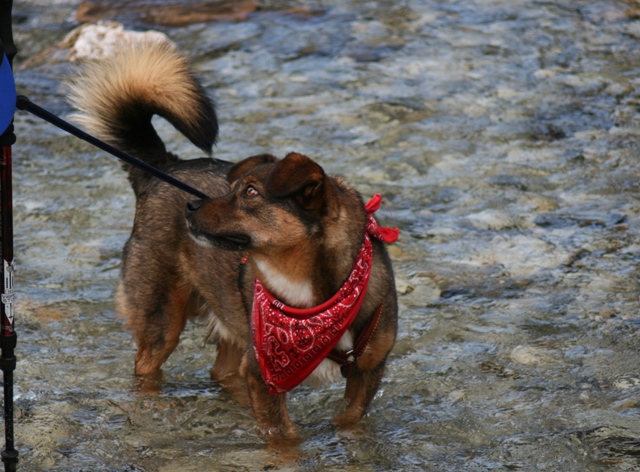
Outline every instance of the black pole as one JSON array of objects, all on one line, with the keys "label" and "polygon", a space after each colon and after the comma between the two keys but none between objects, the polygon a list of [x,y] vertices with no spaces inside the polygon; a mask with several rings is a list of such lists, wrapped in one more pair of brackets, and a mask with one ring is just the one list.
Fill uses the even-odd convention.
[{"label": "black pole", "polygon": [[[16,366],[16,359],[14,353],[17,341],[14,325],[13,251],[13,218],[12,195],[12,156],[11,147],[15,141],[13,122],[0,138],[0,145],[2,149],[2,160],[0,164],[0,206],[2,211],[1,220],[2,285],[1,291],[0,342],[1,355],[0,360],[0,368],[3,372],[5,437],[6,443],[1,455],[6,471],[16,471],[19,453],[14,446],[13,389],[13,372]],[[17,52],[13,39],[12,30],[12,0],[0,0],[0,39],[3,50],[11,65],[14,57]]]}]

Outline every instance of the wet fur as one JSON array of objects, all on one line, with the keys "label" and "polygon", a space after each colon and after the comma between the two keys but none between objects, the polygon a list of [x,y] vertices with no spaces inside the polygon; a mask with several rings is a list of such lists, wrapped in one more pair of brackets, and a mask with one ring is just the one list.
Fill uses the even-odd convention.
[{"label": "wet fur", "polygon": [[[293,152],[281,160],[269,155],[253,156],[235,164],[209,158],[184,161],[167,152],[151,124],[153,113],[164,117],[209,155],[218,131],[214,109],[186,64],[186,59],[167,43],[146,41],[125,44],[113,60],[91,64],[71,81],[71,102],[78,111],[76,118],[88,131],[154,165],[210,195],[211,199],[191,202],[188,194],[124,165],[137,199],[133,229],[123,251],[121,280],[116,297],[117,309],[139,344],[135,359],[135,373],[142,378],[157,379],[161,366],[179,343],[180,335],[189,319],[205,320],[208,337],[217,341],[217,357],[210,373],[241,401],[249,403],[263,432],[274,438],[295,438],[296,430],[287,413],[285,395],[269,395],[250,342],[249,318],[253,280],[256,276],[282,301],[298,308],[316,305],[331,297],[345,280],[362,243],[366,217],[361,197],[340,179],[326,175],[320,166],[307,157]],[[384,306],[378,327],[365,352],[348,372],[345,395],[347,408],[335,418],[341,426],[353,426],[362,418],[379,387],[387,357],[396,339],[397,305],[391,263],[383,244],[374,239],[373,267],[364,305],[338,347],[348,350],[380,304]],[[325,359],[313,375],[320,380],[334,380],[339,370],[337,364]],[[244,251],[250,254],[248,264],[239,264]]]}]

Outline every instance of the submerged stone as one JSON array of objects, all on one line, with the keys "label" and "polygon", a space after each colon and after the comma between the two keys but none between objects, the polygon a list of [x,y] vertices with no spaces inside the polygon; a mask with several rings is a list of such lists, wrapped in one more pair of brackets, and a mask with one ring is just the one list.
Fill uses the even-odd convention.
[{"label": "submerged stone", "polygon": [[160,0],[126,0],[116,1],[84,0],[79,7],[75,17],[82,22],[93,22],[108,19],[127,19],[144,23],[171,26],[182,26],[194,23],[206,22],[218,20],[235,21],[241,21],[256,10],[257,6],[255,0],[216,0],[212,1],[194,0],[186,0],[172,3]]}]

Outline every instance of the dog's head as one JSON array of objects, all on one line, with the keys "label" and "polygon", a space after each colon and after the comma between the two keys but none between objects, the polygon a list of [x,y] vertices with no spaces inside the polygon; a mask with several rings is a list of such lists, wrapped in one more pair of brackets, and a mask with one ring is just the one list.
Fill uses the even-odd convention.
[{"label": "dog's head", "polygon": [[291,153],[281,160],[267,154],[249,157],[233,166],[228,173],[227,178],[230,184],[230,193],[219,198],[191,201],[187,204],[186,217],[191,236],[200,244],[235,250],[285,250],[310,241],[314,236],[322,233],[323,221],[338,211],[335,185],[318,164],[306,156],[296,153]]}]

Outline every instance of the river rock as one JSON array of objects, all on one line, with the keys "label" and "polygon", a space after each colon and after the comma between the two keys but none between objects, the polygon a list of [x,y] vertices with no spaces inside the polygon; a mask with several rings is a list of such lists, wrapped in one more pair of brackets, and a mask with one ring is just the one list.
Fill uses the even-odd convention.
[{"label": "river rock", "polygon": [[115,46],[125,40],[146,37],[161,41],[172,42],[164,33],[152,30],[144,32],[140,32],[125,30],[122,24],[115,22],[104,22],[106,23],[90,24],[84,25],[72,31],[63,41],[61,46],[69,49],[68,60],[72,61],[92,59],[100,59],[112,55]]},{"label": "river rock", "polygon": [[520,345],[513,348],[510,355],[512,361],[523,365],[533,365],[548,364],[553,359],[547,350],[532,346],[524,346]]},{"label": "river rock", "polygon": [[433,279],[429,277],[420,276],[416,276],[406,280],[400,279],[396,281],[396,287],[401,294],[411,294],[411,296],[403,299],[404,303],[413,306],[425,306],[430,304],[439,299],[441,295],[441,291]]},{"label": "river rock", "polygon": [[206,22],[218,20],[241,21],[245,19],[247,15],[255,11],[257,6],[254,0],[216,0],[212,1],[192,0],[185,0],[173,3],[159,0],[126,0],[116,1],[84,0],[80,5],[76,14],[76,19],[84,23],[108,19],[119,19],[152,24],[171,26],[182,26],[194,23]]},{"label": "river rock", "polygon": [[96,24],[86,24],[72,30],[63,39],[52,46],[45,49],[40,53],[24,62],[20,67],[25,68],[41,65],[45,63],[52,64],[68,61],[98,60],[112,55],[115,46],[125,40],[144,37],[148,37],[160,41],[172,42],[167,35],[161,32],[152,30],[141,32],[126,30],[123,25],[117,22],[100,22]]}]

